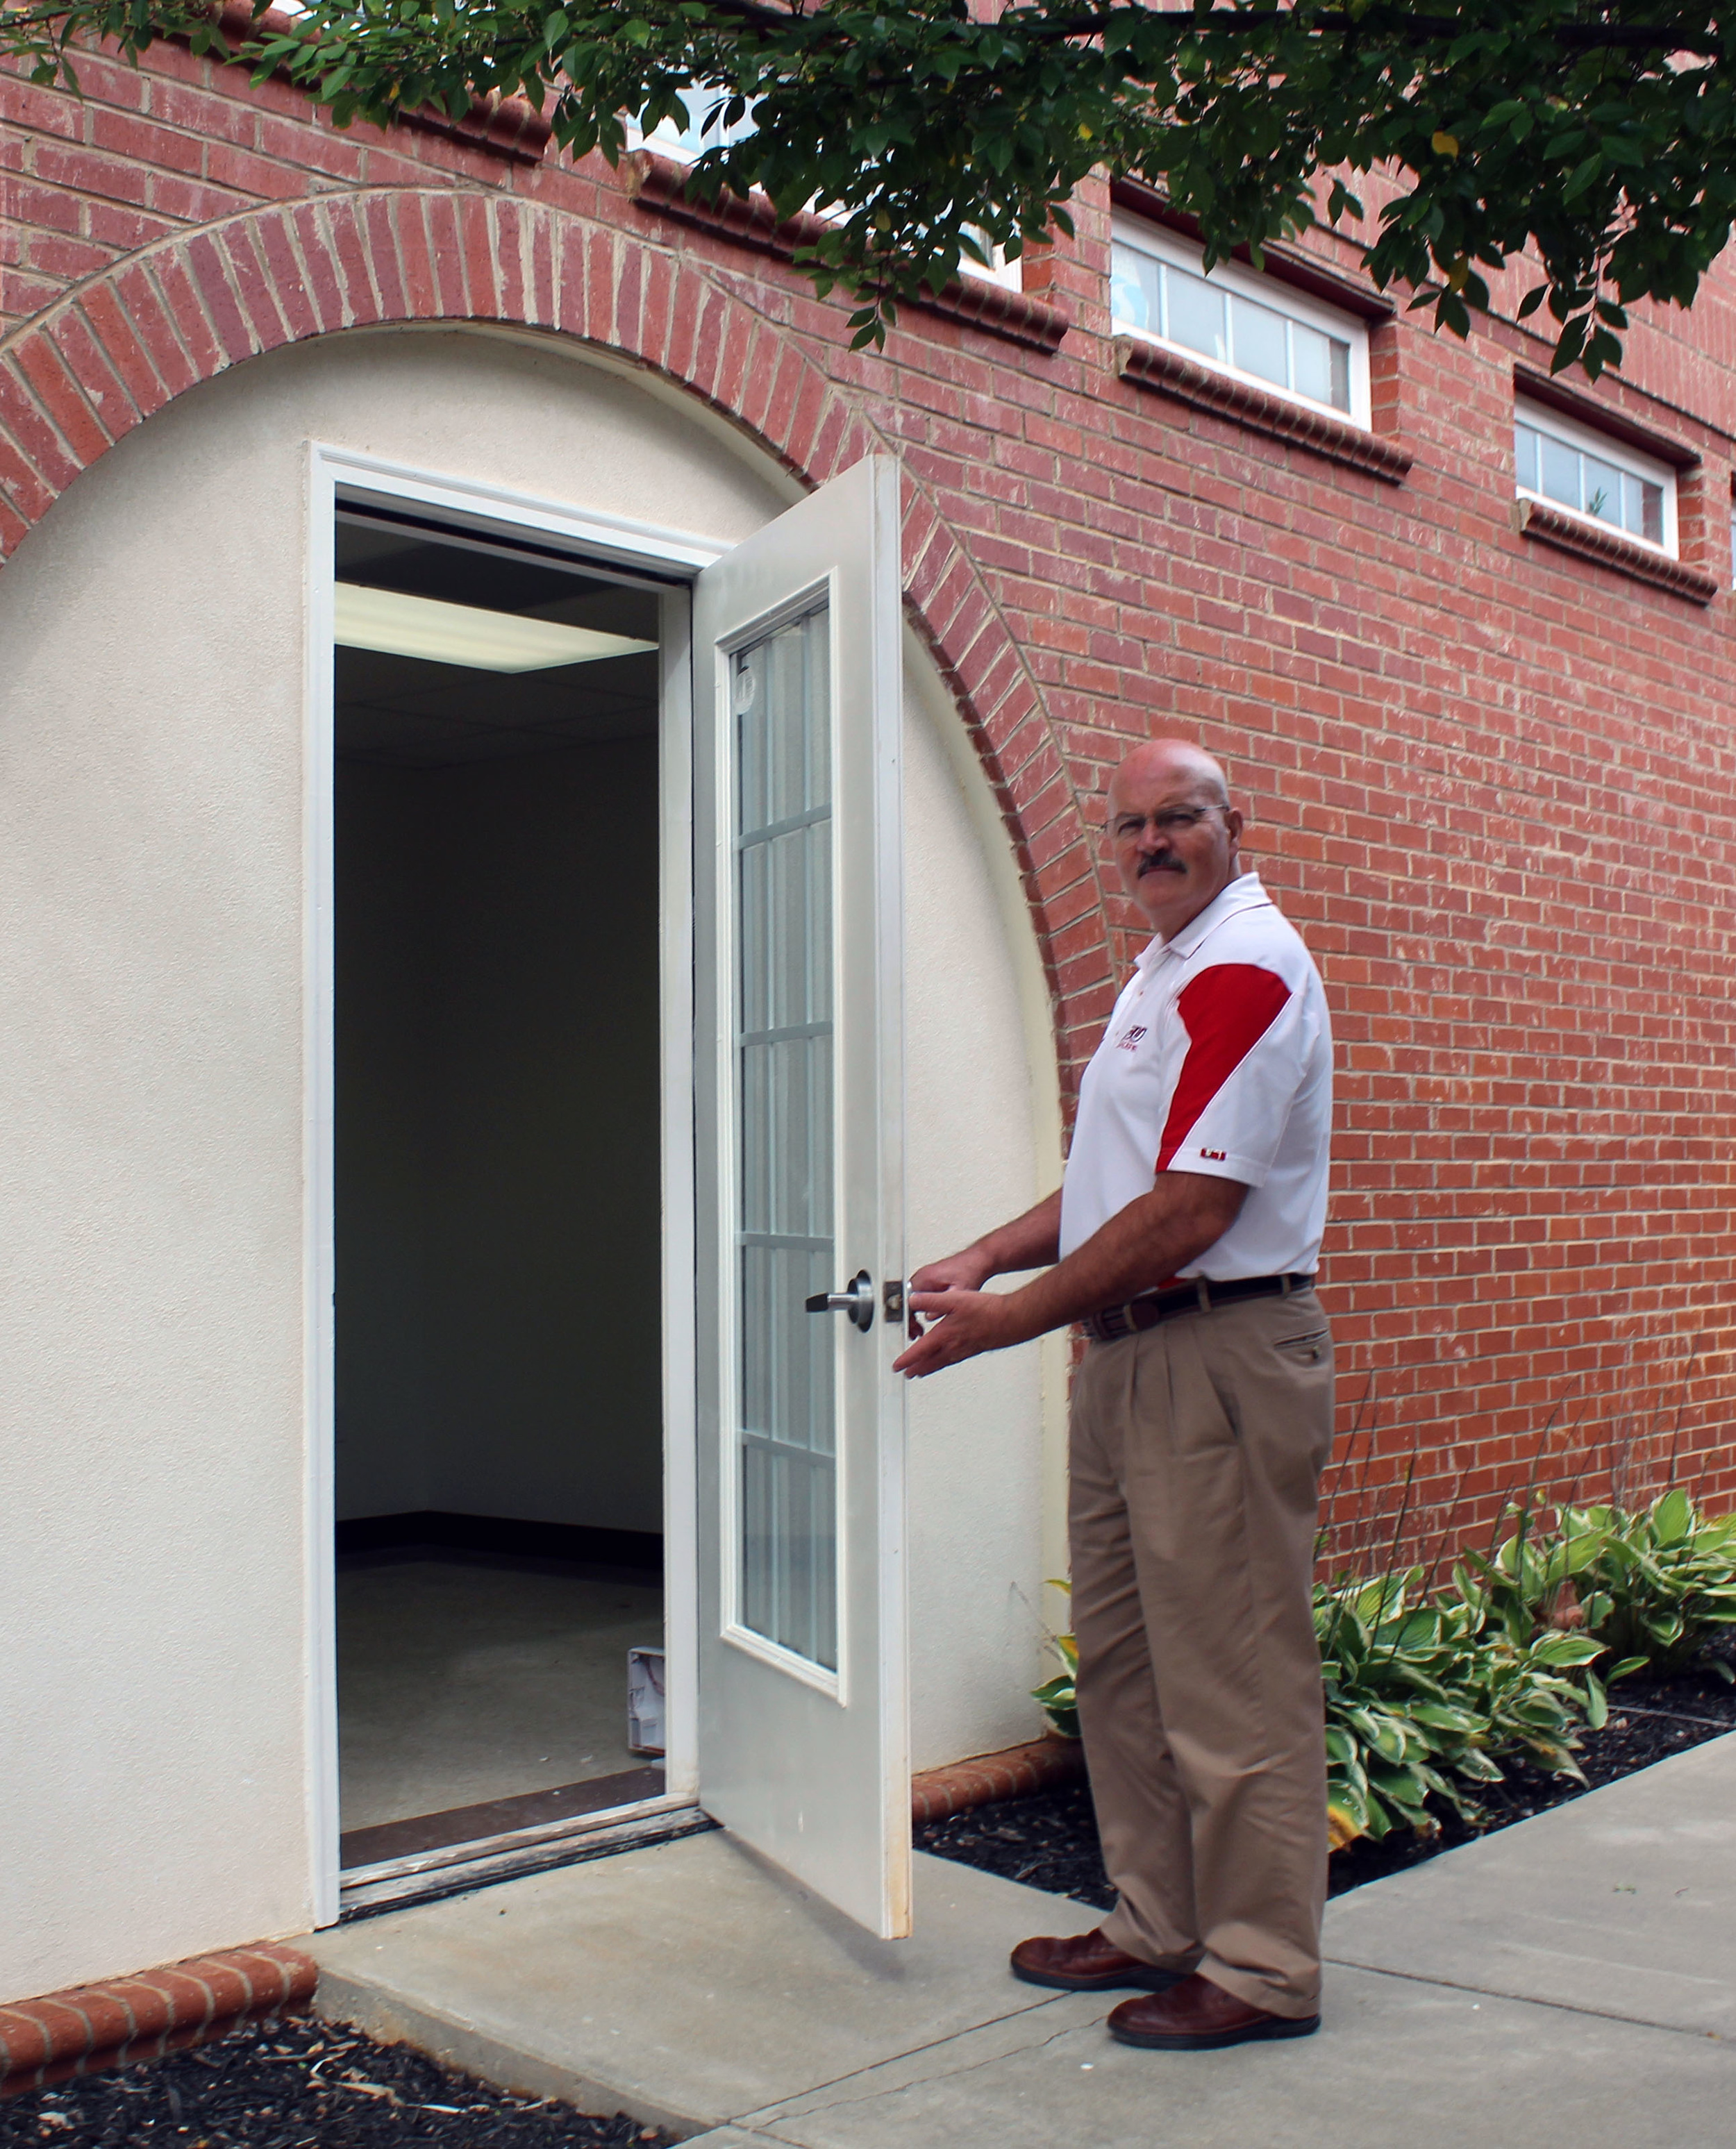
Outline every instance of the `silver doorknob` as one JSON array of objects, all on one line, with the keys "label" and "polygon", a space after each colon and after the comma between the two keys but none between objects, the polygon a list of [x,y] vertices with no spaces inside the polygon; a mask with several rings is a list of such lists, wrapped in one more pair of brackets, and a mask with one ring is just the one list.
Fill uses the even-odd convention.
[{"label": "silver doorknob", "polygon": [[846,1312],[854,1326],[865,1332],[871,1328],[875,1316],[875,1295],[872,1279],[865,1270],[859,1271],[843,1291],[813,1296],[805,1300],[805,1310],[811,1313],[840,1311]]}]

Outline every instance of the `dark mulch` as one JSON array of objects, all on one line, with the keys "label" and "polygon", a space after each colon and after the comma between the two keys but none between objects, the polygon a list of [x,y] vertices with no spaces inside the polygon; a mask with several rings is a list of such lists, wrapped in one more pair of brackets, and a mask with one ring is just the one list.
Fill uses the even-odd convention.
[{"label": "dark mulch", "polygon": [[[1416,1864],[1574,1798],[1736,1727],[1736,1689],[1708,1667],[1666,1682],[1636,1677],[1621,1683],[1613,1693],[1610,1721],[1602,1731],[1583,1734],[1580,1759],[1588,1783],[1555,1777],[1524,1764],[1503,1764],[1507,1779],[1480,1794],[1489,1816],[1487,1828],[1472,1829],[1448,1813],[1436,1837],[1396,1834],[1380,1843],[1361,1840],[1331,1858],[1330,1892],[1337,1895]],[[1079,1784],[990,1804],[917,1828],[917,1847],[1103,1910],[1112,1908],[1116,1896],[1104,1874],[1089,1789]],[[1716,1652],[1731,1661],[1733,1645],[1726,1642]]]},{"label": "dark mulch", "polygon": [[405,2046],[384,2046],[355,2031],[311,2019],[286,2019],[247,2026],[204,2047],[121,2070],[85,2076],[0,2104],[0,2149],[398,2149],[417,2143],[466,2149],[626,2149],[627,2145],[668,2144],[672,2136],[621,2115],[608,2120],[590,2118],[561,2103],[515,2096],[440,2066]]}]

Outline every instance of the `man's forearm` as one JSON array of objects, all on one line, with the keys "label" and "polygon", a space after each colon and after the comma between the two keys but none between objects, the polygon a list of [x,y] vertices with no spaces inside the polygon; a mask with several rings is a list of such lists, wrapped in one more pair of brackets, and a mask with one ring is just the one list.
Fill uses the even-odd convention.
[{"label": "man's forearm", "polygon": [[1036,1249],[1050,1214],[1059,1219],[1058,1195],[966,1251],[913,1276],[908,1303],[917,1321],[930,1322],[893,1363],[895,1371],[918,1378],[984,1351],[1024,1341],[1104,1307],[1122,1303],[1170,1279],[1218,1241],[1233,1223],[1248,1190],[1241,1183],[1196,1174],[1165,1171],[1150,1192],[1127,1205],[1074,1252],[1020,1288],[1001,1295],[981,1290],[980,1277],[994,1272],[990,1256],[1009,1267],[1042,1257]]},{"label": "man's forearm", "polygon": [[1004,1301],[1008,1312],[1028,1336],[1036,1336],[1107,1306],[1120,1304],[1169,1280],[1221,1237],[1239,1211],[1247,1190],[1240,1182],[1177,1171],[1163,1175],[1152,1192],[1126,1205],[1074,1252]]},{"label": "man's forearm", "polygon": [[1062,1195],[1059,1188],[1030,1210],[978,1241],[974,1250],[990,1263],[986,1274],[993,1276],[1049,1266],[1058,1256]]}]

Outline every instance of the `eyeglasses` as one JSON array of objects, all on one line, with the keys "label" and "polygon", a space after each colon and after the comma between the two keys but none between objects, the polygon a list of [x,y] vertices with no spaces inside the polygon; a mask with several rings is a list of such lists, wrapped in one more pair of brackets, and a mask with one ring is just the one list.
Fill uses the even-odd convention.
[{"label": "eyeglasses", "polygon": [[1167,839],[1180,835],[1195,828],[1218,808],[1206,806],[1178,806],[1161,809],[1143,816],[1125,814],[1117,818],[1111,828],[1115,841],[1129,841],[1139,836],[1148,826],[1153,828],[1160,838]]}]

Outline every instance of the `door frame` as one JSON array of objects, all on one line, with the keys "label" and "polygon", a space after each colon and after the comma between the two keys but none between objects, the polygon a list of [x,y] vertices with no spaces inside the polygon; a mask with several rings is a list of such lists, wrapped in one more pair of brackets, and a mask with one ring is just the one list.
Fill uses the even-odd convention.
[{"label": "door frame", "polygon": [[691,581],[732,546],[725,542],[397,463],[322,441],[308,442],[304,744],[303,968],[304,1350],[305,1623],[310,1658],[304,1743],[314,1924],[335,1924],[340,1905],[335,1533],[335,1002],[334,649],[335,515],[345,501],[422,510],[448,527],[571,551],[576,561],[638,570],[661,581],[658,843],[662,1130],[665,1611],[669,1700],[665,1794],[658,1800],[587,1817],[576,1833],[587,1834],[621,1819],[693,1805],[697,1797],[697,1371],[695,1304],[697,1155],[693,1107],[694,1054]]}]

